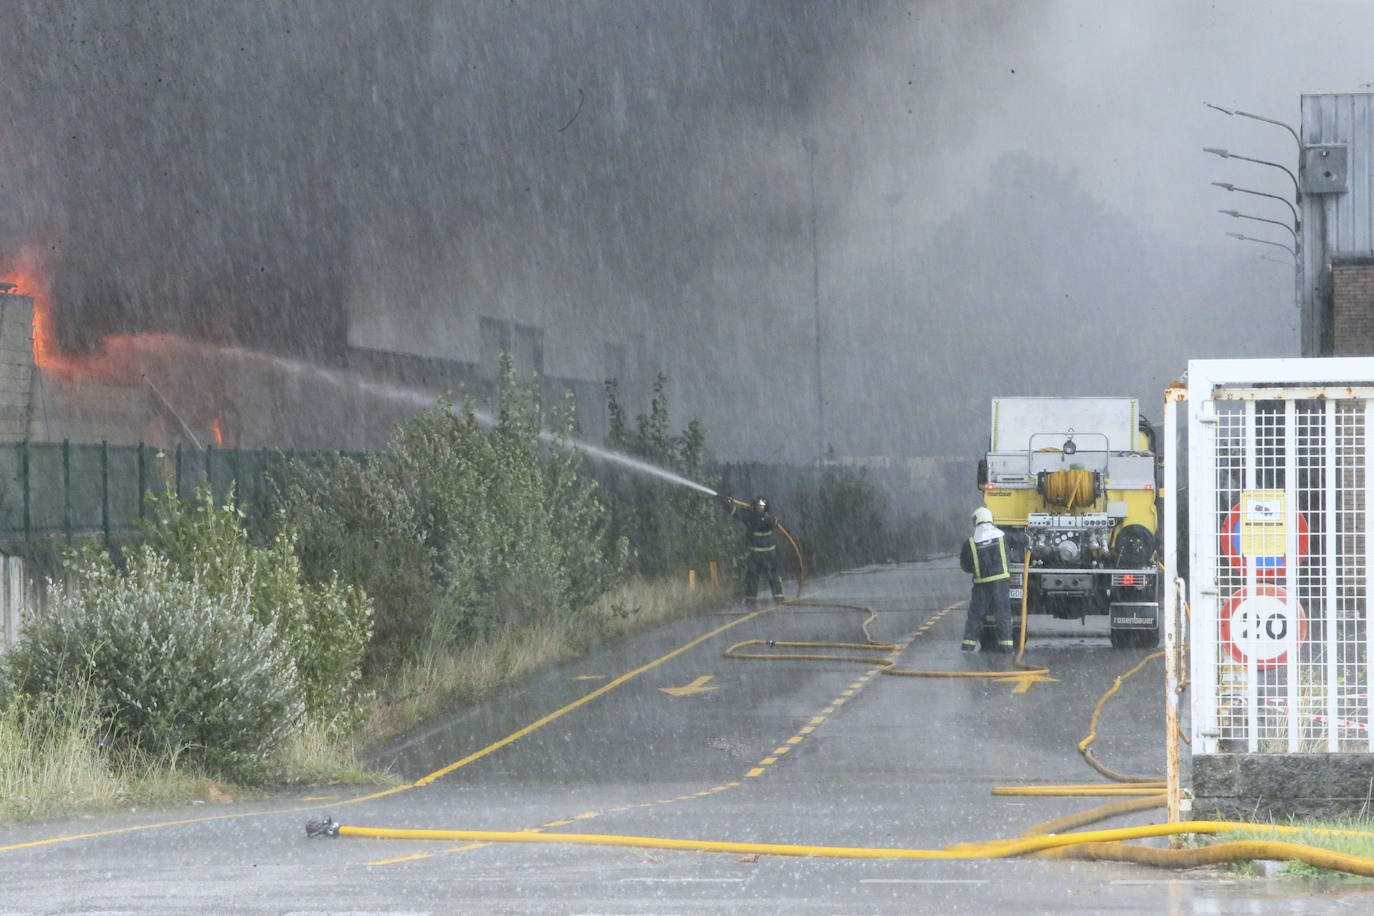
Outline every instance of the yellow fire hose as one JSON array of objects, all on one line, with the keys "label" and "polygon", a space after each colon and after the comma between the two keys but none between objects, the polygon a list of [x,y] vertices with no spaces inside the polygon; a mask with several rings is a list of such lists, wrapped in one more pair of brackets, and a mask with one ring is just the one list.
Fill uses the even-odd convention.
[{"label": "yellow fire hose", "polygon": [[[1295,859],[1319,867],[1374,877],[1374,859],[1332,852],[1315,847],[1280,841],[1244,841],[1188,850],[1125,846],[1124,841],[1189,834],[1216,834],[1244,830],[1273,832],[1277,834],[1300,832],[1302,828],[1223,821],[1195,821],[1128,828],[1026,836],[1014,839],[952,845],[941,849],[924,849],[753,843],[626,835],[444,829],[378,828],[336,824],[329,820],[306,826],[311,835],[496,843],[553,844],[642,848],[721,853],[852,859],[960,860],[1004,858],[1037,854],[1054,854],[1133,861],[1170,867],[1190,867],[1189,860],[1198,865],[1247,859]],[[1370,833],[1339,831],[1348,836],[1374,836]]]},{"label": "yellow fire hose", "polygon": [[[1077,746],[1087,763],[1118,785],[1057,785],[993,788],[994,795],[1131,797],[1032,827],[1019,838],[947,845],[940,849],[921,849],[752,843],[625,835],[502,831],[384,828],[341,825],[328,818],[306,824],[308,836],[342,836],[463,842],[591,845],[741,854],[860,859],[986,859],[1028,856],[1120,861],[1171,868],[1184,868],[1254,859],[1301,861],[1316,867],[1374,878],[1374,859],[1278,840],[1245,840],[1188,849],[1171,849],[1127,844],[1131,840],[1196,834],[1212,835],[1241,831],[1281,834],[1308,833],[1374,838],[1374,833],[1350,830],[1328,830],[1279,825],[1223,821],[1193,821],[1104,830],[1073,832],[1076,828],[1117,816],[1165,805],[1164,780],[1119,774],[1097,762],[1088,748],[1095,739],[1097,720],[1106,701],[1132,676],[1163,652],[1151,654],[1115,682],[1094,708],[1088,737]],[[867,630],[878,615],[871,607],[800,601],[805,576],[801,550],[791,535],[779,525],[798,555],[798,595],[784,604],[839,608],[868,614],[861,626],[865,643],[788,642],[750,638],[726,649],[726,657],[767,660],[853,661],[873,665],[886,674],[928,677],[1007,677],[1007,672],[947,672],[898,669],[891,659],[832,653],[763,653],[742,651],[749,646],[895,653],[906,644],[876,642]],[[1024,663],[1029,562],[1023,575],[1022,628],[1015,664],[1025,671],[1047,674],[1049,669]]]}]

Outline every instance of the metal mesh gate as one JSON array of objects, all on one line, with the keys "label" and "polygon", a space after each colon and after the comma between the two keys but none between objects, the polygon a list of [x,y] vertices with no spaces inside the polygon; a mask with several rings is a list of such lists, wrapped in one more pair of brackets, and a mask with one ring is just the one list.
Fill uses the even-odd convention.
[{"label": "metal mesh gate", "polygon": [[1374,637],[1367,608],[1374,570],[1369,560],[1373,476],[1366,473],[1368,445],[1374,441],[1374,360],[1208,361],[1189,363],[1188,568],[1191,622],[1194,749],[1207,753],[1228,752],[1277,753],[1374,751],[1369,665]]}]

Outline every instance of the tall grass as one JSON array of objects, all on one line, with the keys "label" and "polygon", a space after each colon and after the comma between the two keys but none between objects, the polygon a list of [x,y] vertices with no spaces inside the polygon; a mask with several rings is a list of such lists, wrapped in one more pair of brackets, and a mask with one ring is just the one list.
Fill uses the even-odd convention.
[{"label": "tall grass", "polygon": [[30,816],[36,812],[56,814],[91,806],[102,807],[116,804],[124,797],[123,782],[119,773],[113,771],[101,747],[102,734],[95,693],[83,683],[69,683],[56,693],[36,697],[13,696],[0,709],[0,822]]}]

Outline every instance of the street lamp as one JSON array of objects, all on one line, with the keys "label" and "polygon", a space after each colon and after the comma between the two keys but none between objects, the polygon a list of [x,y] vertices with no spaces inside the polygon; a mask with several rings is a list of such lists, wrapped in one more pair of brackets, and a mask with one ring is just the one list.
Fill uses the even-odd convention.
[{"label": "street lamp", "polygon": [[1294,238],[1295,245],[1299,244],[1298,234],[1293,227],[1284,222],[1255,216],[1238,212],[1239,211],[1222,209],[1217,212],[1236,218],[1241,218],[1264,222],[1280,226],[1289,232]]},{"label": "street lamp", "polygon": [[1301,219],[1295,206],[1283,196],[1240,187],[1227,182],[1212,182],[1213,185],[1229,191],[1249,194],[1278,200],[1288,207],[1294,218],[1294,226],[1300,233],[1301,225]]},{"label": "street lamp", "polygon": [[1240,116],[1283,127],[1293,138],[1301,155],[1302,147],[1301,140],[1296,130],[1290,125],[1282,121],[1251,113],[1223,107],[1204,101],[1205,106],[1231,116]]},{"label": "street lamp", "polygon": [[1281,248],[1287,251],[1296,259],[1298,254],[1294,249],[1281,243],[1252,237],[1238,233],[1228,232],[1227,235],[1240,240],[1257,242]]},{"label": "street lamp", "polygon": [[1203,151],[1225,158],[1231,158],[1270,166],[1284,171],[1293,183],[1296,197],[1300,199],[1301,193],[1297,179],[1291,170],[1281,164],[1233,153],[1225,149],[1215,148],[1203,148]]}]

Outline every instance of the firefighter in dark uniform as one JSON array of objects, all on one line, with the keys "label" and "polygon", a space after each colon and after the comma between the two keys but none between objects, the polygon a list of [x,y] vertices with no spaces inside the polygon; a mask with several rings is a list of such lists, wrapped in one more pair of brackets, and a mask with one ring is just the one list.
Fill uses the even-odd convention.
[{"label": "firefighter in dark uniform", "polygon": [[745,605],[753,606],[756,601],[760,577],[767,578],[774,602],[782,602],[784,598],[780,576],[776,534],[778,526],[776,518],[769,512],[767,500],[762,496],[756,496],[744,513],[738,513],[739,506],[731,497],[721,496],[722,501],[729,506],[732,517],[740,518],[745,529],[746,548],[745,567]]},{"label": "firefighter in dark uniform", "polygon": [[1024,552],[1027,542],[1024,536],[1016,532],[1006,533],[994,525],[991,510],[980,505],[972,514],[973,533],[963,544],[960,553],[960,567],[974,577],[962,643],[962,651],[971,652],[978,648],[986,620],[990,614],[995,624],[998,652],[1012,652],[1013,646],[1009,593],[1011,571],[1008,557]]}]

